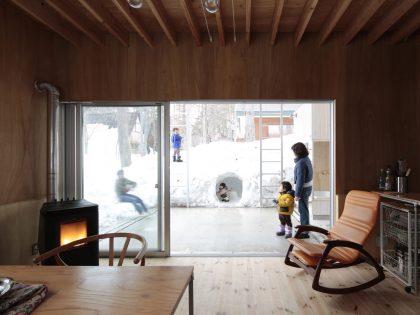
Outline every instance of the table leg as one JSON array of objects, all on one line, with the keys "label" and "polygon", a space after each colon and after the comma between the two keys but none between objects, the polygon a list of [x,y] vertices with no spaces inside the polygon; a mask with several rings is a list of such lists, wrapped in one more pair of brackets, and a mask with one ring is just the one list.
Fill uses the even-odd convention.
[{"label": "table leg", "polygon": [[194,277],[192,274],[189,284],[189,315],[193,315],[194,313],[194,302],[193,285]]}]

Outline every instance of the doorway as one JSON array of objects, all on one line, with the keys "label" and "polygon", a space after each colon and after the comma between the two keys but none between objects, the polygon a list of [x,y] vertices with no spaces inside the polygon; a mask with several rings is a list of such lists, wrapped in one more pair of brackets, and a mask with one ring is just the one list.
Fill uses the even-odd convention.
[{"label": "doorway", "polygon": [[[175,102],[171,103],[171,131],[177,128],[182,137],[181,158],[182,162],[171,162],[171,253],[175,255],[284,255],[289,243],[285,239],[275,235],[278,223],[275,205],[273,201],[277,196],[277,192],[282,181],[293,182],[294,157],[290,148],[296,142],[303,142],[308,147],[314,168],[314,190],[310,201],[311,223],[329,228],[332,220],[334,187],[334,107],[332,101],[303,102]],[[222,182],[229,188],[229,202],[223,202],[217,193],[217,189]],[[299,213],[295,211],[292,219],[295,226],[299,221]]]},{"label": "doorway", "polygon": [[[148,254],[165,255],[169,250],[165,232],[165,214],[169,213],[165,187],[165,165],[166,161],[165,156],[168,135],[164,127],[167,114],[164,103],[122,103],[97,102],[93,103],[65,103],[66,139],[66,187],[67,195],[88,200],[99,205],[99,233],[127,232],[139,234],[145,237],[148,243]],[[136,242],[131,242],[127,254],[135,254],[138,249]],[[114,247],[116,254],[124,247],[122,238],[118,244],[117,238]],[[100,252],[107,252],[109,244],[100,242]]]}]

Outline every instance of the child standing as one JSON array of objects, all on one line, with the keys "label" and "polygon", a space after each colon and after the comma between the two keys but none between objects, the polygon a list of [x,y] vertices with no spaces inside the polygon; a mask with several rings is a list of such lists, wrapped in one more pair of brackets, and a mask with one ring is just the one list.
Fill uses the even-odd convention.
[{"label": "child standing", "polygon": [[288,238],[292,237],[292,227],[291,216],[293,212],[294,208],[294,198],[295,194],[293,190],[290,182],[284,181],[281,185],[278,198],[275,201],[278,207],[278,211],[280,223],[280,230],[276,234],[279,236],[287,235],[284,237]]},{"label": "child standing", "polygon": [[171,137],[172,146],[174,151],[173,156],[173,162],[183,162],[183,160],[181,158],[180,154],[182,139],[183,138],[179,133],[179,128],[173,128],[173,133]]}]

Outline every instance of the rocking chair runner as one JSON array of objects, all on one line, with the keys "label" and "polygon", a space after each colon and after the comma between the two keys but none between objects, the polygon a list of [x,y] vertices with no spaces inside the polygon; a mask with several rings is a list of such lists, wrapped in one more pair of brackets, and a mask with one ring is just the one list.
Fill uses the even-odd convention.
[{"label": "rocking chair runner", "polygon": [[[376,223],[377,218],[379,199],[379,195],[374,193],[359,191],[350,191],[346,198],[344,209],[342,214],[330,232],[320,227],[308,225],[297,226],[298,229],[294,238],[288,239],[291,244],[286,255],[285,264],[291,266],[298,268],[302,268],[314,277],[312,287],[315,290],[326,293],[335,294],[342,294],[356,292],[370,287],[382,281],[385,277],[383,269],[367,251],[362,247]],[[376,269],[378,276],[371,280],[365,283],[351,287],[343,288],[330,288],[321,285],[319,281],[322,269],[331,269],[347,267],[355,265],[364,262],[368,262]],[[321,233],[328,237],[322,244],[312,243],[296,238],[302,233],[311,231]]]}]

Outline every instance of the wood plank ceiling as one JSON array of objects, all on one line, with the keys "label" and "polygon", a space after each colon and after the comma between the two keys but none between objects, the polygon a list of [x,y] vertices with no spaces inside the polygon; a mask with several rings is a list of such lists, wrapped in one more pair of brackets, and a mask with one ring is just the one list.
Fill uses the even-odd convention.
[{"label": "wood plank ceiling", "polygon": [[212,38],[217,35],[219,45],[223,46],[227,43],[233,43],[233,32],[236,27],[238,41],[244,40],[248,45],[252,45],[252,33],[270,33],[270,42],[273,46],[283,33],[294,33],[294,45],[298,46],[304,39],[305,33],[318,33],[320,45],[326,43],[333,32],[339,32],[344,46],[348,44],[361,33],[367,33],[368,43],[373,44],[379,40],[386,40],[391,44],[396,44],[417,33],[420,26],[420,0],[220,0],[221,4],[220,10],[215,14],[204,13],[201,0],[144,0],[143,6],[139,9],[130,8],[126,0],[9,0],[34,19],[54,31],[75,46],[80,46],[81,37],[85,36],[101,47],[104,42],[104,34],[110,34],[124,46],[129,46],[129,33],[135,33],[143,39],[145,45],[153,47],[153,37],[155,33],[163,33],[173,45],[177,45],[177,33],[189,33],[197,47],[209,39],[206,23],[206,18]]}]

